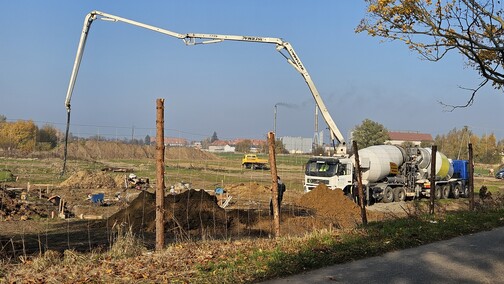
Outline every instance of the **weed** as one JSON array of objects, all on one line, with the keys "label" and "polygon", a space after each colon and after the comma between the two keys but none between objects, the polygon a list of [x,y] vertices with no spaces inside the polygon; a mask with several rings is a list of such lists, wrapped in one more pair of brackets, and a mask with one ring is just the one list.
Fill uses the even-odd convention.
[{"label": "weed", "polygon": [[113,239],[113,243],[109,250],[106,252],[106,256],[114,259],[118,259],[132,257],[137,256],[141,254],[146,250],[142,243],[140,239],[135,236],[131,227],[127,228],[120,225],[112,227],[114,228],[112,230],[113,232],[115,227],[115,236]]}]

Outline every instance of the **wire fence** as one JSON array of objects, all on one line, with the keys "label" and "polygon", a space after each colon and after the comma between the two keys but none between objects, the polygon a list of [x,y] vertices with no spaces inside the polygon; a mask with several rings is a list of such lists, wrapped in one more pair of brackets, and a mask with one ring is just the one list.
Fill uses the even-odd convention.
[{"label": "wire fence", "polygon": [[[68,172],[61,178],[60,173],[62,161],[58,154],[33,157],[0,157],[0,168],[8,170],[15,179],[1,181],[0,224],[0,255],[19,256],[51,250],[91,250],[101,247],[106,249],[121,232],[129,231],[142,240],[146,246],[152,246],[155,230],[155,204],[154,191],[156,187],[154,159],[148,150],[141,150],[142,146],[111,142],[85,142],[79,141],[69,147]],[[175,242],[205,239],[234,239],[246,237],[266,238],[271,236],[272,222],[270,207],[272,178],[269,170],[255,170],[242,168],[240,154],[222,154],[218,155],[187,147],[168,147],[166,151],[165,233],[167,242]],[[305,222],[311,222],[307,209],[297,205],[297,200],[302,194],[302,174],[304,157],[300,156],[280,157],[279,172],[287,188],[282,204],[282,225],[287,234],[304,234],[307,229],[299,229],[297,217],[306,218]],[[129,178],[130,174],[135,174],[137,180],[148,181],[148,185],[133,183]],[[145,155],[141,158],[126,158],[124,151],[135,157]]]},{"label": "wire fence", "polygon": [[[156,208],[154,190],[157,186],[152,146],[127,145],[115,142],[74,142],[69,152],[68,172],[60,177],[62,161],[58,152],[46,156],[6,157],[0,158],[0,168],[13,175],[0,182],[0,257],[15,259],[52,250],[61,251],[65,250],[88,251],[108,248],[125,232],[131,233],[147,247],[153,248],[155,241],[155,217]],[[235,153],[214,154],[188,147],[168,147],[166,151],[165,194],[164,218],[165,222],[165,238],[168,243],[201,240],[253,238],[268,238],[273,236],[273,223],[270,208],[272,180],[270,171],[246,169],[241,166],[241,154]],[[287,187],[281,202],[281,234],[285,236],[301,236],[315,230],[326,229],[345,229],[354,228],[361,223],[360,209],[353,201],[344,196],[341,191],[313,191],[308,194],[303,193],[304,164],[308,156],[298,155],[277,155],[278,174]],[[412,201],[373,205],[368,208],[368,221],[375,221],[428,212],[427,199],[423,205],[415,203],[415,208]],[[469,208],[467,199],[462,199],[449,203],[437,203],[437,211]],[[482,184],[492,182],[489,176]]]}]

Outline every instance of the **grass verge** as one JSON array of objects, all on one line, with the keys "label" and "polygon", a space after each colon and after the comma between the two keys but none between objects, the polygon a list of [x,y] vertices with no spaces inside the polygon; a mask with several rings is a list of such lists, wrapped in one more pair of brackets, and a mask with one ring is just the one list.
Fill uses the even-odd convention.
[{"label": "grass verge", "polygon": [[504,226],[504,209],[488,211],[449,213],[441,217],[434,217],[427,215],[406,219],[402,219],[371,223],[354,231],[341,234],[335,231],[320,231],[301,238],[284,239],[279,241],[274,248],[266,251],[260,249],[238,254],[231,260],[213,262],[205,265],[198,266],[198,278],[201,282],[238,283],[252,282],[290,275],[326,266],[379,255],[392,251],[404,249],[468,234],[492,229],[497,227]]},{"label": "grass verge", "polygon": [[23,283],[35,280],[44,282],[59,283],[77,282],[81,283],[96,279],[106,283],[250,283],[299,273],[326,266],[379,255],[390,251],[404,249],[454,237],[504,226],[504,208],[500,205],[498,209],[469,212],[452,212],[437,216],[421,215],[408,218],[376,222],[348,231],[328,230],[316,231],[301,237],[280,238],[276,240],[268,239],[193,241],[171,244],[164,251],[154,253],[146,251],[138,240],[131,234],[118,233],[113,245],[109,250],[84,253],[69,251],[58,253],[49,251],[41,256],[25,260],[20,263],[4,263],[0,269],[0,282],[15,283]]}]

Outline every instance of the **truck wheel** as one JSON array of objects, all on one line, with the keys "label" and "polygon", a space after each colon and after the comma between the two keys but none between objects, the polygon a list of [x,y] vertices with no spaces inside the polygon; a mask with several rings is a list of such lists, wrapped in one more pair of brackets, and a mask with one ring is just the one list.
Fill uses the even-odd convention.
[{"label": "truck wheel", "polygon": [[394,191],[391,187],[387,186],[383,191],[383,197],[382,199],[384,203],[389,203],[394,201]]},{"label": "truck wheel", "polygon": [[397,202],[404,201],[406,198],[405,189],[402,187],[398,187],[394,189],[394,201]]},{"label": "truck wheel", "polygon": [[463,186],[462,192],[462,196],[466,198],[469,197],[469,192],[468,185],[464,185],[466,186]]},{"label": "truck wheel", "polygon": [[434,195],[435,199],[441,199],[441,187],[438,185],[436,185],[435,188],[435,194],[434,192],[435,196]]},{"label": "truck wheel", "polygon": [[443,199],[445,199],[449,197],[450,192],[450,188],[448,184],[446,184],[441,186],[441,194],[440,198]]},{"label": "truck wheel", "polygon": [[458,199],[460,196],[461,189],[461,185],[457,183],[453,188],[452,191],[452,196],[454,199]]}]

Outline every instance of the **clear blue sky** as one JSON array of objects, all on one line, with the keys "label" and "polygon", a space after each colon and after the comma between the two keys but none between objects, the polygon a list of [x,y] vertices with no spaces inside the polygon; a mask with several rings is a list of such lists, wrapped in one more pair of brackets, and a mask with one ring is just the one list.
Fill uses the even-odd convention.
[{"label": "clear blue sky", "polygon": [[[98,10],[182,33],[206,33],[280,37],[292,44],[312,77],[334,120],[347,139],[351,129],[367,118],[382,124],[389,130],[404,131],[418,131],[435,135],[466,125],[478,135],[494,133],[499,140],[504,138],[502,115],[504,94],[488,87],[482,90],[470,108],[446,112],[438,102],[463,105],[471,94],[459,87],[475,87],[480,79],[475,71],[466,67],[461,56],[455,53],[438,63],[422,61],[403,44],[396,42],[384,42],[363,34],[355,34],[354,30],[365,13],[364,1],[136,1],[1,1],[0,5],[0,112],[10,120],[31,119],[42,125],[46,122],[63,129],[66,119],[65,96],[85,15],[92,10]],[[200,46],[186,46],[179,40],[122,23],[95,21],[92,27],[72,100],[72,133],[78,135],[131,136],[133,127],[136,139],[155,134],[155,98],[165,98],[166,135],[198,140],[211,136],[215,130],[220,139],[245,138],[264,138],[274,125],[274,105],[278,103],[277,136],[293,136],[314,137],[314,101],[303,79],[271,45],[231,42]],[[320,117],[320,128],[326,127]]]}]

